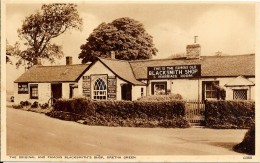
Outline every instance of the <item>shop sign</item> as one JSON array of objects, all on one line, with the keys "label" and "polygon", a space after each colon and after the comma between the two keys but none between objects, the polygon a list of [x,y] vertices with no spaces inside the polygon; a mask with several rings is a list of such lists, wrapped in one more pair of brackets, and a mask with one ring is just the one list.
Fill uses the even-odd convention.
[{"label": "shop sign", "polygon": [[112,100],[116,100],[116,95],[117,81],[115,76],[108,76],[108,81],[107,94],[107,98]]},{"label": "shop sign", "polygon": [[90,80],[91,82],[90,77],[91,76],[83,76],[83,86],[82,84],[83,92],[83,96],[90,97],[91,95],[91,91],[90,93],[91,89]]},{"label": "shop sign", "polygon": [[28,84],[29,83],[18,83],[18,94],[28,94],[29,93]]},{"label": "shop sign", "polygon": [[201,65],[179,65],[175,66],[166,66],[148,67],[147,70],[147,78],[151,80],[154,79],[178,79],[193,78],[197,78],[201,76]]}]

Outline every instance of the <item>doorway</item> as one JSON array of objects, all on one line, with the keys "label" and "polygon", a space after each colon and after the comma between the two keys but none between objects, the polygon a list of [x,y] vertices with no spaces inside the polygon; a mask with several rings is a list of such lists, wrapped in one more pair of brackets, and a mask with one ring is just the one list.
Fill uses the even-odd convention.
[{"label": "doorway", "polygon": [[62,97],[62,83],[54,83],[56,84],[51,84],[51,94],[52,98],[56,99],[56,100]]},{"label": "doorway", "polygon": [[130,100],[131,102],[132,98],[132,85],[130,84],[123,84],[121,87],[121,94],[122,100]]}]

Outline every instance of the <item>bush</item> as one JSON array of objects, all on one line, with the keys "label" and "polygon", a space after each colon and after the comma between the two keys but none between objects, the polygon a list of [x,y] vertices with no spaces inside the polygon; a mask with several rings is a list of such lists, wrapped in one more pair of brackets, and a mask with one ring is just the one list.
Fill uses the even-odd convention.
[{"label": "bush", "polygon": [[213,128],[228,128],[241,129],[250,128],[255,122],[255,102],[251,101],[208,101],[206,102],[205,117],[205,123],[206,127]]},{"label": "bush", "polygon": [[247,153],[245,154],[255,155],[255,125],[253,125],[247,132],[245,135],[245,136],[242,142],[238,144],[233,147],[234,150],[241,153]]},{"label": "bush", "polygon": [[18,105],[13,105],[11,106],[15,109],[22,109],[24,107],[20,104]]},{"label": "bush", "polygon": [[[75,115],[81,115],[85,117],[85,124],[94,125],[116,126],[143,127],[189,127],[188,122],[184,119],[185,113],[185,106],[183,101],[162,101],[164,102],[156,101],[96,101],[92,101],[88,99],[82,98],[76,98],[78,99],[58,100],[54,107],[53,113],[50,113],[50,116],[59,117],[57,114],[62,111],[62,112],[71,113],[71,117],[75,117]],[[65,115],[68,116],[68,114]],[[72,118],[70,119],[76,119]]]},{"label": "bush", "polygon": [[31,108],[38,108],[39,104],[36,100],[34,103],[33,101],[33,105],[32,103]]},{"label": "bush", "polygon": [[20,104],[22,106],[30,106],[32,104],[28,101],[21,101]]},{"label": "bush", "polygon": [[43,103],[45,104],[39,104],[39,105],[41,109],[45,109],[49,107],[49,104],[47,103]]},{"label": "bush", "polygon": [[182,96],[179,94],[171,94],[167,95],[156,95],[148,96],[144,96],[140,98],[138,98],[138,101],[170,101],[174,100],[172,101],[178,100],[182,100]]}]

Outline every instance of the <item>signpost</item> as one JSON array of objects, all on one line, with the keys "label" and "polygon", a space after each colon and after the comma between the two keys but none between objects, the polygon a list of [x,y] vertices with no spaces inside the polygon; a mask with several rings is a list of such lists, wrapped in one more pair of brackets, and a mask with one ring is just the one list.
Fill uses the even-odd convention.
[{"label": "signpost", "polygon": [[201,75],[201,65],[178,65],[174,66],[166,66],[148,67],[147,70],[147,78],[151,80],[154,79],[176,79],[195,78],[199,78]]}]

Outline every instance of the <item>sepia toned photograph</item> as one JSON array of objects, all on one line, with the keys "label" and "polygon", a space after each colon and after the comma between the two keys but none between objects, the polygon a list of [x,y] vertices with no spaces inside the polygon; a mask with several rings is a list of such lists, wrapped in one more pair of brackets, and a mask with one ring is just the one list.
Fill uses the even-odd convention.
[{"label": "sepia toned photograph", "polygon": [[67,2],[47,1],[24,1],[8,0],[1,3],[1,155],[1,161],[56,161],[75,162],[79,161],[92,162],[160,162],[193,161],[222,162],[226,161],[259,162],[259,144],[256,137],[257,125],[257,106],[256,65],[259,41],[258,36],[258,2],[209,2],[139,1],[71,1]]}]

